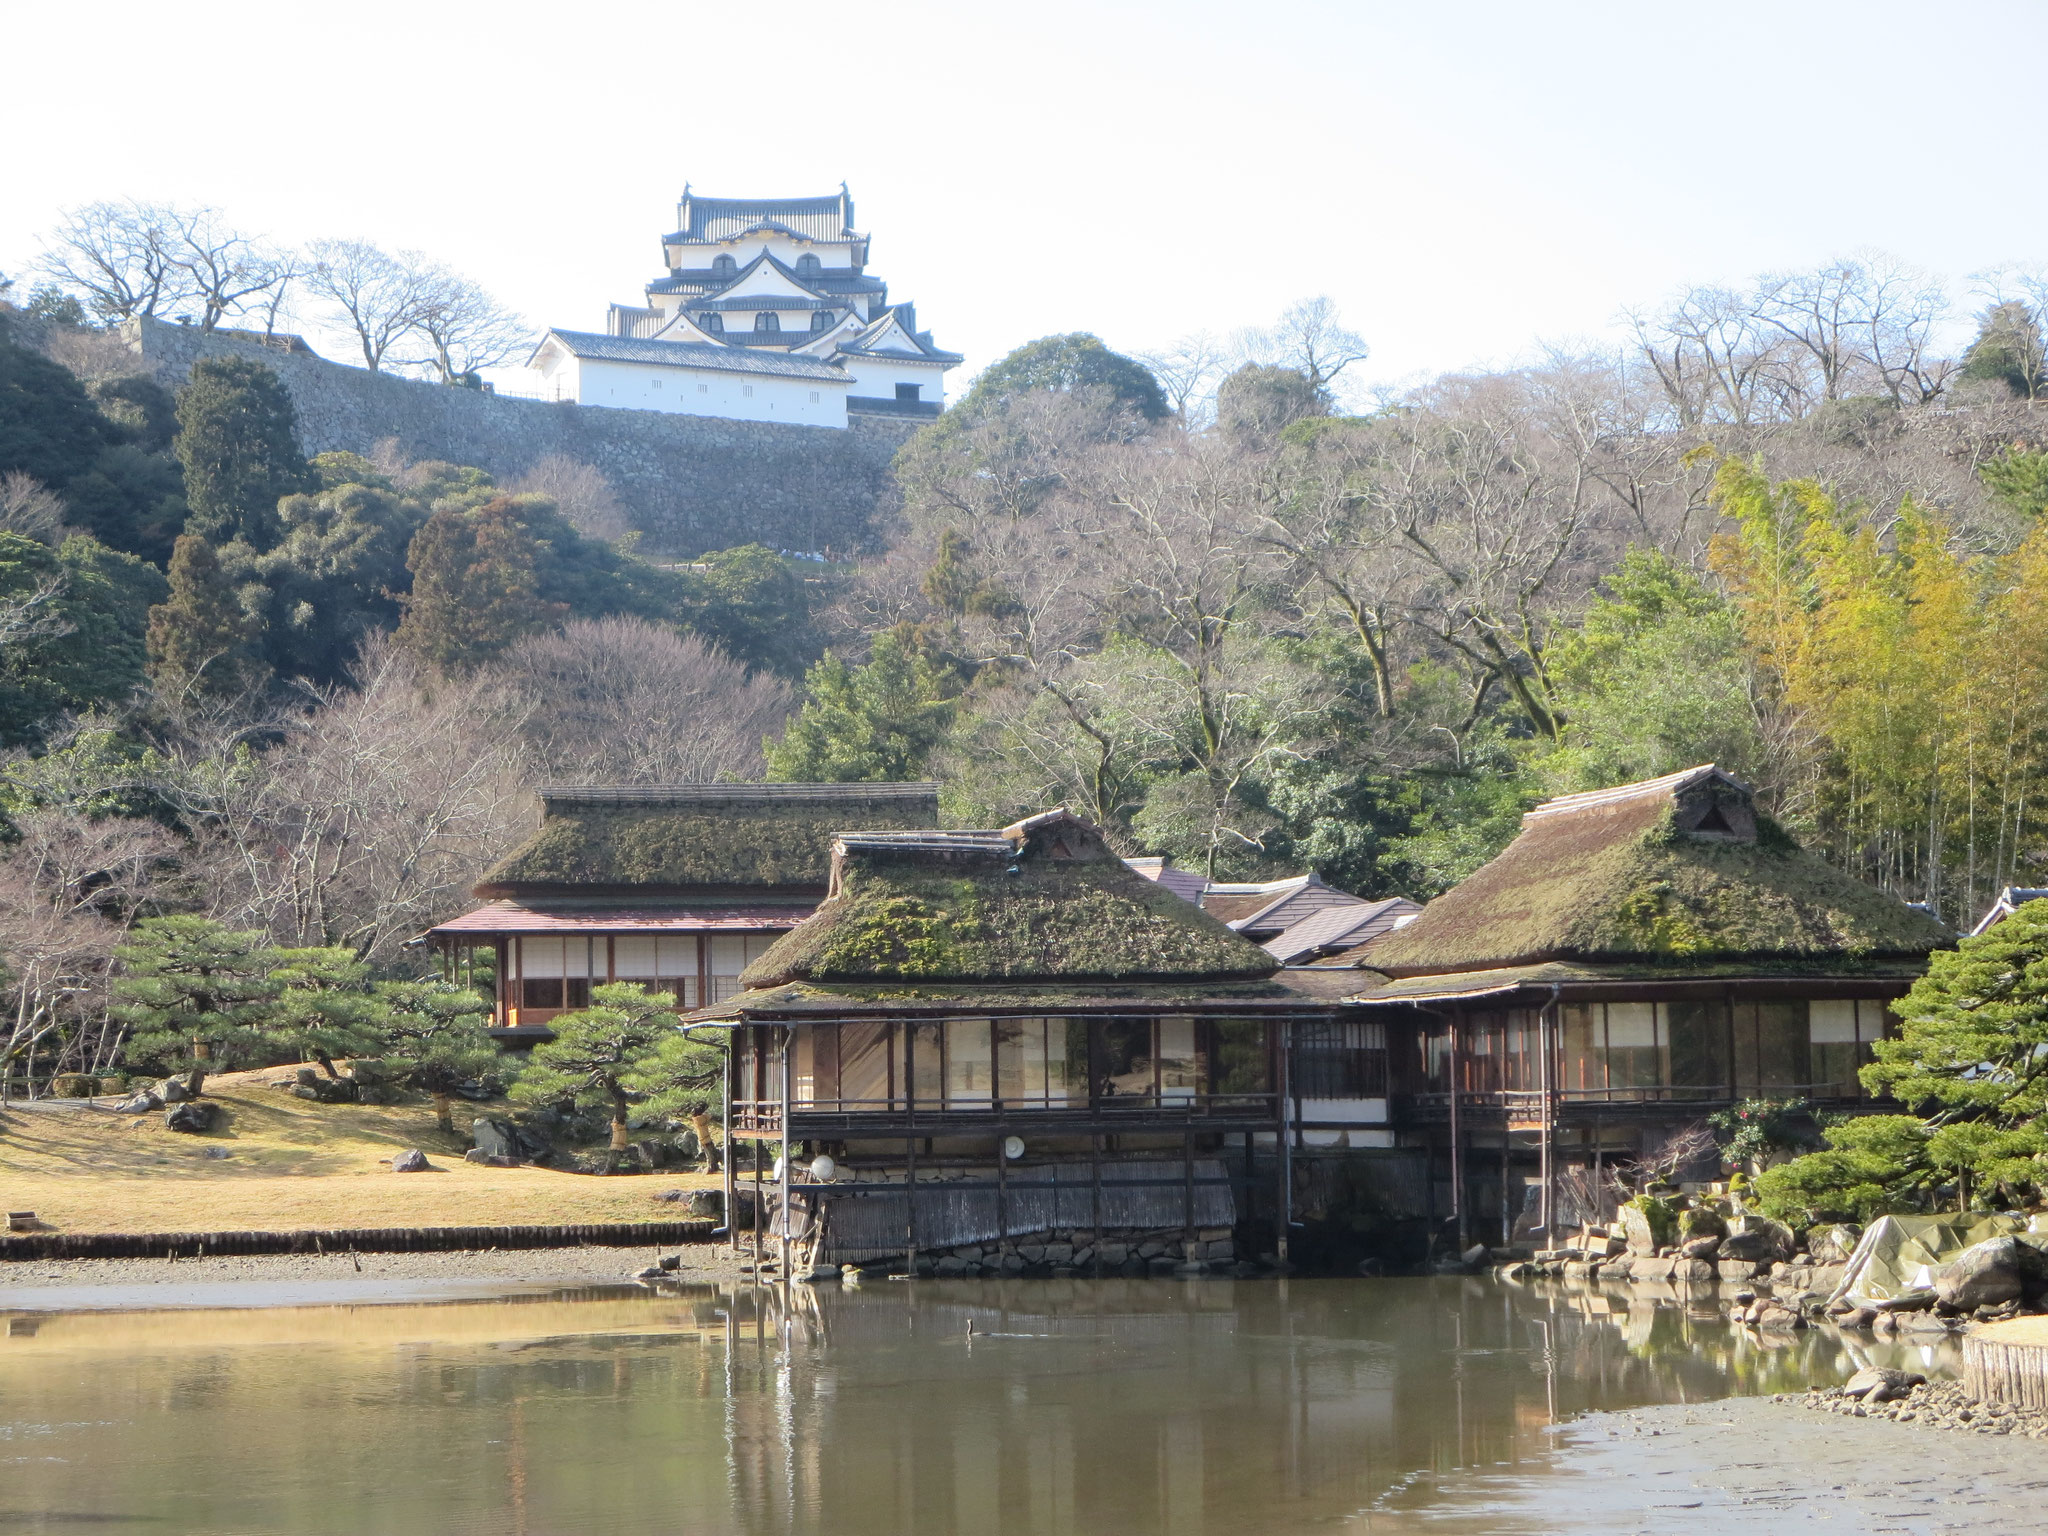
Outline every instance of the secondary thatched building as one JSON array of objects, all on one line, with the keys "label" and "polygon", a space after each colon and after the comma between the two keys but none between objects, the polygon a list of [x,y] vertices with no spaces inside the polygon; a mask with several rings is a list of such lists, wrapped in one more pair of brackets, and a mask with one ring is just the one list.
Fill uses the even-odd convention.
[{"label": "secondary thatched building", "polygon": [[1552,800],[1526,815],[1519,837],[1497,858],[1363,952],[1363,963],[1386,978],[1351,997],[1358,1016],[1384,1022],[1391,1055],[1390,1122],[1406,1142],[1448,1153],[1450,1210],[1466,1229],[1516,1220],[1524,1158],[1537,1156],[1542,1189],[1554,1187],[1552,1158],[1591,1165],[1634,1152],[1713,1109],[1747,1097],[1804,1098],[1845,1110],[1863,1102],[1857,1072],[1887,1028],[1888,1008],[1952,936],[1929,916],[1825,864],[1759,813],[1747,786],[1710,765],[1649,781]]},{"label": "secondary thatched building", "polygon": [[1263,949],[1122,863],[1096,829],[1062,809],[996,831],[843,833],[834,846],[830,893],[814,915],[778,940],[741,977],[747,991],[690,1019],[734,1030],[729,1128],[735,1142],[787,1141],[806,1166],[830,1167],[832,1180],[784,1191],[823,1219],[810,1233],[821,1255],[839,1258],[1010,1242],[1024,1234],[1068,1233],[1067,1246],[1168,1227],[1182,1233],[1183,1262],[1219,1257],[1188,1252],[1185,1240],[1233,1226],[1254,1140],[1279,1144],[1287,1026],[1332,1011],[1272,980],[1279,963]]},{"label": "secondary thatched building", "polygon": [[494,1032],[513,1045],[549,1038],[548,1021],[564,1010],[587,1006],[591,986],[614,980],[637,981],[675,994],[678,1011],[696,1009],[738,993],[741,971],[813,910],[825,894],[833,837],[849,826],[907,830],[937,825],[936,786],[925,784],[699,784],[652,787],[550,787],[539,790],[544,820],[535,835],[482,878],[474,891],[486,904],[429,932],[450,972],[478,981],[494,994]]}]

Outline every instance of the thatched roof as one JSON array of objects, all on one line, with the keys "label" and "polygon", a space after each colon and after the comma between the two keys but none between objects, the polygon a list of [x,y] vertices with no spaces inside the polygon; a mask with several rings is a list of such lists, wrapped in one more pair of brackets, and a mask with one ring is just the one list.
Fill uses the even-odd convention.
[{"label": "thatched roof", "polygon": [[795,982],[863,984],[906,982],[941,984],[1221,983],[1264,979],[1278,967],[1274,957],[1121,862],[1093,826],[1059,809],[993,832],[843,834],[834,847],[831,892],[815,914],[775,943],[741,978],[748,988],[771,989]]},{"label": "thatched roof", "polygon": [[1550,801],[1525,815],[1520,836],[1499,856],[1429,906],[1413,922],[1374,941],[1364,963],[1397,979],[1558,961],[1649,964],[1667,972],[1732,960],[1791,960],[1825,964],[1922,957],[1952,938],[1934,919],[1825,864],[1756,812],[1750,788],[1708,764],[1668,777]]},{"label": "thatched roof", "polygon": [[475,893],[483,897],[636,895],[771,890],[817,896],[827,887],[833,838],[848,826],[896,830],[933,827],[937,820],[937,786],[920,784],[701,784],[643,788],[550,787],[539,791],[545,816],[538,833],[480,880]]}]

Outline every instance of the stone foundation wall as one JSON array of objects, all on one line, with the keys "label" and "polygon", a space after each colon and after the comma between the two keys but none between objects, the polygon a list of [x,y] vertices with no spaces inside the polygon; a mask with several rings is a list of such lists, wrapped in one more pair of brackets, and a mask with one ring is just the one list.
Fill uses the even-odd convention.
[{"label": "stone foundation wall", "polygon": [[547,455],[560,454],[595,467],[607,477],[650,549],[687,556],[754,541],[781,549],[842,554],[874,547],[876,516],[894,497],[889,467],[896,451],[922,422],[861,416],[842,429],[731,421],[495,396],[363,369],[175,325],[137,320],[122,329],[143,370],[171,389],[182,385],[199,356],[243,356],[277,372],[298,411],[302,446],[308,454],[339,450],[367,453],[380,441],[391,440],[411,459],[435,459],[480,467],[501,478],[517,477]]}]

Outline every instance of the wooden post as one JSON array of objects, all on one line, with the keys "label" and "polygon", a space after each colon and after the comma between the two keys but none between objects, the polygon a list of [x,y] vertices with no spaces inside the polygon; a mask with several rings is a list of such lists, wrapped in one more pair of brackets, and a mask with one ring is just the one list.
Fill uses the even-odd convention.
[{"label": "wooden post", "polygon": [[728,1246],[736,1258],[739,1251],[737,1220],[737,1178],[734,1166],[733,1116],[734,1094],[734,1078],[737,1068],[737,1051],[738,1033],[737,1029],[728,1032],[725,1067],[722,1085],[723,1100],[719,1151]]},{"label": "wooden post", "polygon": [[1184,1261],[1190,1261],[1194,1258],[1191,1249],[1195,1241],[1193,1150],[1191,1130],[1184,1129],[1184,1220],[1183,1253]]},{"label": "wooden post", "polygon": [[1552,1044],[1552,1006],[1547,1004],[1539,1013],[1539,1042],[1541,1046],[1541,1083],[1542,1101],[1539,1121],[1541,1190],[1539,1200],[1539,1222],[1544,1248],[1555,1248],[1557,1244],[1551,1231],[1554,1199],[1554,1116],[1553,1112],[1555,1059]]},{"label": "wooden post", "polygon": [[917,1138],[913,1136],[907,1140],[906,1211],[906,1273],[911,1278],[915,1279],[918,1244],[916,1212],[917,1158]]},{"label": "wooden post", "polygon": [[1276,1106],[1276,1175],[1278,1186],[1277,1198],[1275,1258],[1283,1266],[1289,1262],[1289,1227],[1292,1204],[1292,1134],[1297,1127],[1290,1124],[1287,1109],[1291,1099],[1291,1061],[1294,1026],[1291,1020],[1280,1023],[1276,1037],[1280,1045],[1276,1062],[1277,1097]]},{"label": "wooden post", "polygon": [[757,1123],[753,1140],[752,1173],[753,1194],[752,1235],[752,1254],[755,1278],[758,1282],[762,1255],[762,1231],[764,1219],[763,1159],[763,1143],[759,1136]]},{"label": "wooden post", "polygon": [[1449,1018],[1450,1144],[1452,1217],[1455,1223],[1458,1249],[1461,1254],[1469,1245],[1469,1230],[1464,1171],[1461,1107],[1462,1061],[1460,1049],[1460,1012],[1454,1009]]},{"label": "wooden post", "polygon": [[1007,1200],[1007,1128],[999,1117],[995,1142],[997,1185],[996,1196],[998,1268],[1001,1259],[1007,1255],[1009,1242]]},{"label": "wooden post", "polygon": [[1502,1245],[1512,1243],[1513,1215],[1509,1186],[1511,1170],[1511,1149],[1512,1133],[1503,1125],[1500,1170],[1500,1204],[1502,1228]]},{"label": "wooden post", "polygon": [[[1099,1132],[1091,1132],[1091,1213],[1090,1244],[1096,1253],[1092,1267],[1099,1277],[1102,1235],[1101,1222],[1101,1160],[1102,1138]],[[1055,1203],[1054,1223],[1057,1227],[1057,1207]],[[1058,1194],[1055,1189],[1055,1202]]]},{"label": "wooden post", "polygon": [[795,1147],[792,1137],[790,1115],[793,1096],[793,1066],[791,1046],[794,1025],[786,1024],[781,1027],[780,1096],[781,1172],[779,1199],[780,1260],[782,1279],[786,1285],[791,1278],[792,1258],[791,1233],[791,1196]]}]

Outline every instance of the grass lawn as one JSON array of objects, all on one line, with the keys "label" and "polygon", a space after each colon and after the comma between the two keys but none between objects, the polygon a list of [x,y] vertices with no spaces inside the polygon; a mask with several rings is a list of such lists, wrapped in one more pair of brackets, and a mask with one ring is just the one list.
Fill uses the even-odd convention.
[{"label": "grass lawn", "polygon": [[[456,1137],[438,1132],[430,1104],[391,1106],[322,1105],[268,1086],[291,1070],[272,1068],[208,1079],[204,1096],[219,1108],[214,1131],[199,1136],[166,1130],[163,1114],[113,1115],[103,1107],[0,1110],[0,1209],[34,1211],[46,1228],[70,1233],[283,1230],[309,1228],[641,1222],[678,1219],[678,1207],[654,1199],[660,1190],[717,1186],[717,1176],[672,1172],[599,1178],[531,1168],[492,1168],[463,1162],[471,1119],[494,1108],[456,1102]],[[424,1151],[438,1171],[397,1175],[380,1162],[411,1146]]]}]

